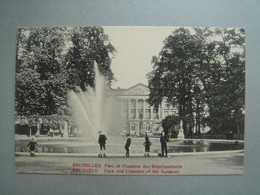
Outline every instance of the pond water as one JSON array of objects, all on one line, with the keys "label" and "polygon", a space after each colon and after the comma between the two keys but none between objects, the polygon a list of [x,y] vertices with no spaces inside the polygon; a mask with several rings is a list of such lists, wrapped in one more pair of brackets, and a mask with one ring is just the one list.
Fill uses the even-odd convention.
[{"label": "pond water", "polygon": [[[174,153],[197,152],[206,152],[219,151],[240,150],[244,150],[244,143],[236,141],[225,142],[203,141],[198,140],[188,141],[182,141],[174,140],[169,142],[167,146],[168,150],[168,153]],[[37,152],[40,153],[95,153],[99,153],[99,144],[90,143],[71,141],[70,142],[58,141],[53,143],[49,142],[38,141]],[[124,142],[120,141],[115,141],[114,144],[107,143],[106,147],[107,153],[120,153],[124,154],[125,152],[124,146]],[[132,139],[132,143],[130,149],[130,153],[135,154],[140,153],[144,153],[143,140],[139,139]],[[16,145],[15,152],[28,152],[28,148],[26,146],[28,141],[22,140],[24,141],[18,140],[20,141],[16,141]],[[161,153],[161,148],[160,144],[158,140],[151,140],[152,144],[150,153]]]}]

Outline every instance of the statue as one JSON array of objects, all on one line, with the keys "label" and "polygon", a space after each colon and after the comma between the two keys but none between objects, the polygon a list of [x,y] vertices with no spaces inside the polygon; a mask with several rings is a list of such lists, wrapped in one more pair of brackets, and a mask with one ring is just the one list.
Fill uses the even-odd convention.
[{"label": "statue", "polygon": [[184,131],[182,127],[183,127],[183,123],[181,119],[180,122],[180,127],[178,135],[178,138],[176,139],[184,139],[184,135],[183,131]]}]

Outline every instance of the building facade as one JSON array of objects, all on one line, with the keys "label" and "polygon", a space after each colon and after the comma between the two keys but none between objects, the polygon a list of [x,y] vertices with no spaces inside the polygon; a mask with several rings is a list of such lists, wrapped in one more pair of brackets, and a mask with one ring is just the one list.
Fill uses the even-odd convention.
[{"label": "building facade", "polygon": [[158,110],[154,109],[154,107],[150,105],[148,101],[149,95],[149,88],[145,85],[141,83],[127,89],[117,89],[117,97],[119,113],[120,113],[119,128],[123,129],[123,133],[129,133],[132,135],[140,136],[146,133],[151,134],[159,134],[162,130],[161,123],[164,118],[169,115],[177,114],[177,109],[173,107],[164,100],[162,102],[159,106]]}]

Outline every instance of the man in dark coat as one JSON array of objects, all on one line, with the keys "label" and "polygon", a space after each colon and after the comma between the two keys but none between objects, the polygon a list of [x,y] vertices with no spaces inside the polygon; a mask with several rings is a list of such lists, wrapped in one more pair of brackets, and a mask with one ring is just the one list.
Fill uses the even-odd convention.
[{"label": "man in dark coat", "polygon": [[100,152],[99,157],[103,158],[101,157],[106,157],[106,152],[105,154],[106,150],[106,143],[107,137],[100,131],[98,132],[99,134],[98,142],[100,146]]},{"label": "man in dark coat", "polygon": [[31,140],[27,145],[28,148],[29,146],[29,150],[31,157],[35,157],[35,153],[34,153],[36,149],[36,145],[39,145],[37,143],[34,139],[33,137]]},{"label": "man in dark coat", "polygon": [[164,154],[165,152],[165,157],[168,157],[167,152],[167,141],[168,141],[167,137],[163,131],[161,134],[160,140],[161,146],[162,156],[163,158]]},{"label": "man in dark coat", "polygon": [[145,146],[145,152],[144,156],[147,157],[145,156],[150,157],[150,153],[149,155],[151,143],[149,140],[149,138],[147,134],[146,133],[145,140],[145,141],[143,145]]},{"label": "man in dark coat", "polygon": [[126,157],[129,157],[129,153],[130,149],[129,150],[131,142],[130,134],[127,134],[127,138],[125,146],[126,153]]}]

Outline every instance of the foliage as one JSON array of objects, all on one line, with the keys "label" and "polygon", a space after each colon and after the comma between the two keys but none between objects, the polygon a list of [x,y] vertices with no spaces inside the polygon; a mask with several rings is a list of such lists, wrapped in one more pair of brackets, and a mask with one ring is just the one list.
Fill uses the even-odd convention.
[{"label": "foliage", "polygon": [[72,34],[70,38],[72,45],[69,49],[65,57],[66,59],[66,68],[68,71],[68,78],[67,82],[70,89],[75,89],[75,86],[79,86],[83,91],[87,90],[88,85],[92,87],[94,86],[94,82],[93,61],[96,61],[99,66],[99,69],[109,82],[113,79],[113,75],[112,71],[110,67],[111,61],[110,54],[112,54],[116,51],[109,41],[108,36],[104,34],[103,28],[99,27],[83,27],[81,28],[76,28],[72,30]]},{"label": "foliage", "polygon": [[178,134],[178,131],[176,131],[176,127],[178,127],[180,123],[180,120],[178,116],[170,115],[169,115],[162,120],[162,126],[166,135],[171,137],[176,138]]},{"label": "foliage", "polygon": [[179,117],[171,115],[168,116],[164,118],[166,119],[163,119],[162,124],[162,126],[164,130],[168,130],[177,125],[179,125],[180,122]]},{"label": "foliage", "polygon": [[24,28],[18,29],[17,38],[16,86],[15,102],[16,114],[20,116],[36,116],[41,117],[55,115],[67,116],[69,112],[67,104],[67,92],[72,89],[79,87],[83,90],[87,90],[88,85],[94,86],[93,75],[93,61],[95,60],[98,64],[102,74],[106,76],[110,84],[113,79],[113,74],[110,68],[111,60],[111,56],[115,51],[108,38],[101,27],[72,28],[58,27],[52,28]]},{"label": "foliage", "polygon": [[245,77],[244,73],[245,69],[244,42],[244,33],[243,29],[226,29],[178,28],[169,36],[165,39],[163,47],[158,57],[153,57],[153,70],[148,74],[150,93],[149,102],[157,107],[161,103],[163,98],[166,97],[167,101],[178,108],[179,116],[183,123],[184,132],[186,136],[190,136],[195,128],[198,133],[200,133],[200,127],[207,124],[215,132],[227,131],[231,128],[229,123],[237,120],[237,131],[241,131],[243,128],[242,120],[243,122],[244,100],[244,91]]}]

